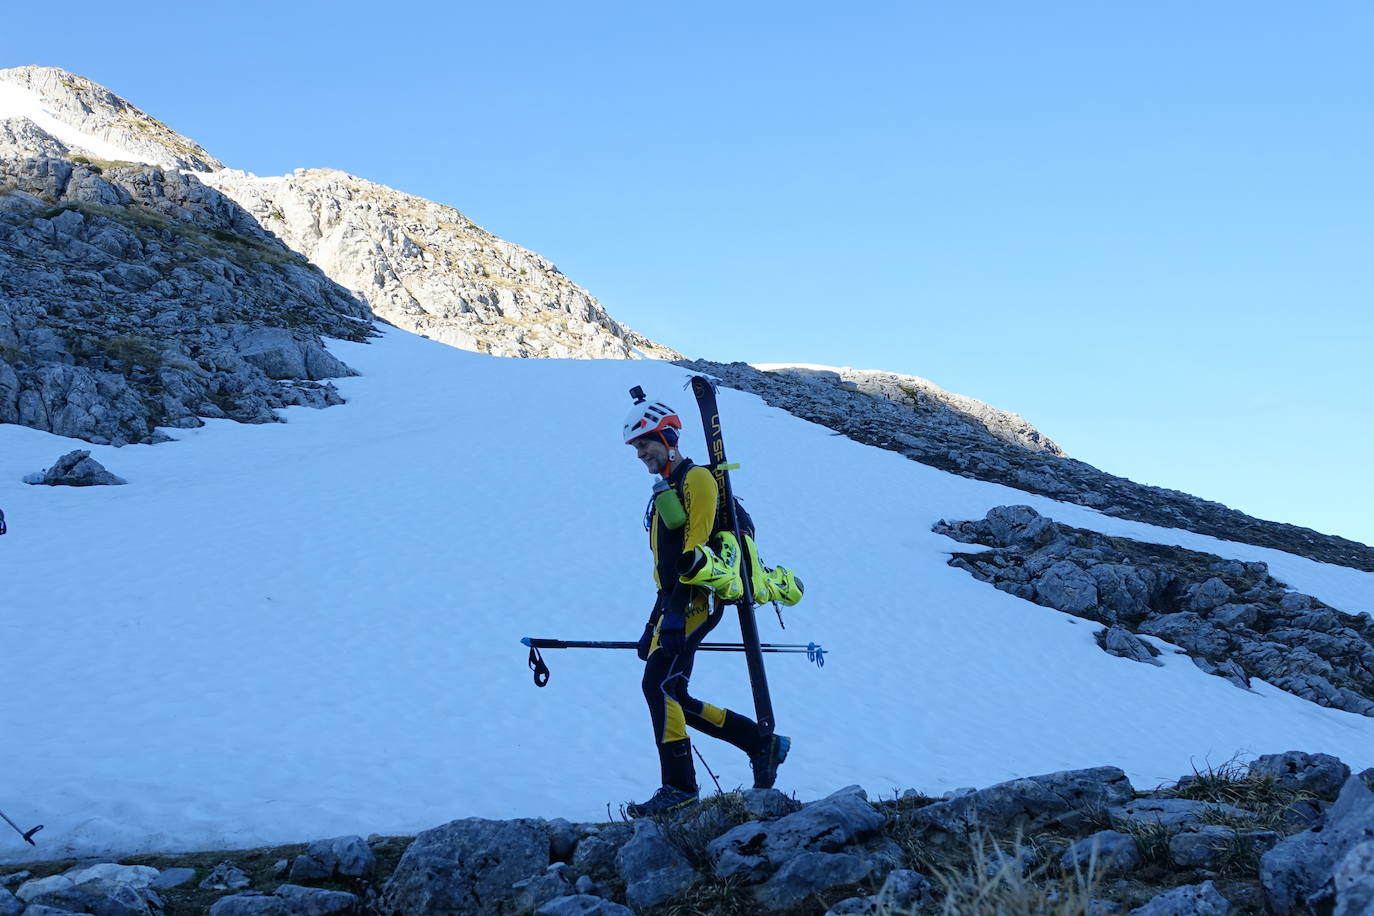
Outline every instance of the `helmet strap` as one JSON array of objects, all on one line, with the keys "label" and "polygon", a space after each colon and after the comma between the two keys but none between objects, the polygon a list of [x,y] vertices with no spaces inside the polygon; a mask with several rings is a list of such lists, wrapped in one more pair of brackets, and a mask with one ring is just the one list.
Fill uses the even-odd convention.
[{"label": "helmet strap", "polygon": [[660,430],[657,435],[664,444],[667,450],[667,456],[662,469],[661,474],[665,479],[669,477],[676,461],[680,456],[674,445],[669,443],[666,435]]}]

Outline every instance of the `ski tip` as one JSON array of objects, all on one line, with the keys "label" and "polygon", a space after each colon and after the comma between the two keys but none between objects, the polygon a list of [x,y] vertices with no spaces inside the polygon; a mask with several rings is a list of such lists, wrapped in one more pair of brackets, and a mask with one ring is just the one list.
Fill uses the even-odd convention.
[{"label": "ski tip", "polygon": [[532,637],[525,637],[520,640],[522,644],[527,647],[531,647],[532,643]]}]

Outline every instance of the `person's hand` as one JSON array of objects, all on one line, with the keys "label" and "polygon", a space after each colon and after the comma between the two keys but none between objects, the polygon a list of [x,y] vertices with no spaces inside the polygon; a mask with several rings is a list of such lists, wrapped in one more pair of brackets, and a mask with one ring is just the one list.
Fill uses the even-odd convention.
[{"label": "person's hand", "polygon": [[647,660],[649,654],[653,636],[655,622],[651,620],[646,624],[642,635],[638,641],[636,649],[639,660]]},{"label": "person's hand", "polygon": [[675,655],[681,653],[685,646],[685,619],[683,615],[677,614],[665,614],[661,621],[659,629],[659,644],[667,653]]}]

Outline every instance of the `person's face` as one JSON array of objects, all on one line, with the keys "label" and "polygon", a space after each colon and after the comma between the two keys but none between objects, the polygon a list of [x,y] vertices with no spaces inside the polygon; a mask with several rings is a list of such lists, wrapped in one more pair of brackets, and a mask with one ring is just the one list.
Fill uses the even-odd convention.
[{"label": "person's face", "polygon": [[668,451],[665,445],[658,437],[645,435],[628,443],[635,449],[637,458],[644,463],[650,474],[660,474],[668,459]]}]

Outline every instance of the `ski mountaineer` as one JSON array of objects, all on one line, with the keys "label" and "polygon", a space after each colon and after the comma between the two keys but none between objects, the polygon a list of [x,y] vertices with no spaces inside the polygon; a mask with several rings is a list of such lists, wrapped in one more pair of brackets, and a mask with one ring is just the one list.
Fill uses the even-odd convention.
[{"label": "ski mountaineer", "polygon": [[[722,606],[711,611],[711,595],[743,595],[738,568],[740,553],[732,535],[727,536],[734,551],[713,551],[710,545],[717,519],[719,488],[712,473],[681,455],[677,449],[682,419],[667,404],[646,401],[636,404],[623,425],[624,440],[657,481],[645,518],[653,559],[657,598],[637,648],[645,665],[642,687],[649,709],[661,767],[661,786],[649,801],[625,806],[630,818],[654,816],[698,802],[699,795],[687,726],[733,745],[748,754],[756,788],[771,788],[791,746],[789,737],[762,733],[756,722],[734,711],[714,706],[689,695],[689,681],[696,649],[724,615]],[[758,568],[760,587],[769,589],[768,596],[792,605],[801,595],[788,569],[769,570]],[[742,528],[752,533],[752,525],[739,507]]]}]

